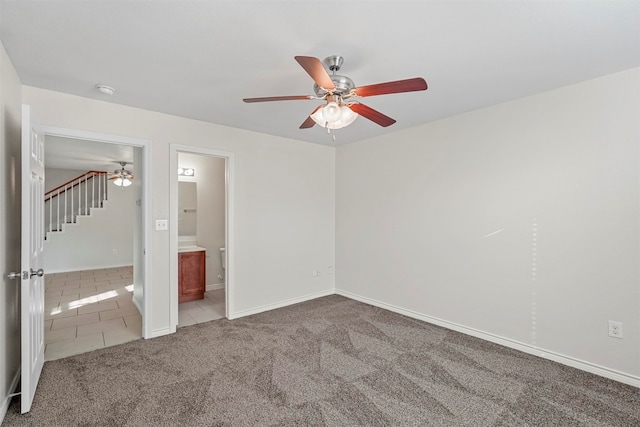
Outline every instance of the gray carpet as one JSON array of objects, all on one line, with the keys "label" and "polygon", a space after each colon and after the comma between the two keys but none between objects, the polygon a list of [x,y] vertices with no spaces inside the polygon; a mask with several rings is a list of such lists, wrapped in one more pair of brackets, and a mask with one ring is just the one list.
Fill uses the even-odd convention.
[{"label": "gray carpet", "polygon": [[220,320],[179,329],[176,334],[149,340],[142,340],[46,363],[30,414],[19,415],[19,400],[15,397],[2,426],[448,426],[640,426],[640,396],[639,389],[335,295],[232,321]]}]

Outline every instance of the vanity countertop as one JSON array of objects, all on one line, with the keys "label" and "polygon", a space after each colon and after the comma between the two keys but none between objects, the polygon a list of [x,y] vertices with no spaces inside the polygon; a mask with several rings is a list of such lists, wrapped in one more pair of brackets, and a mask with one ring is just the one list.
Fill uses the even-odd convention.
[{"label": "vanity countertop", "polygon": [[206,251],[206,248],[201,247],[194,245],[190,245],[188,246],[179,246],[178,249],[178,253],[191,252]]}]

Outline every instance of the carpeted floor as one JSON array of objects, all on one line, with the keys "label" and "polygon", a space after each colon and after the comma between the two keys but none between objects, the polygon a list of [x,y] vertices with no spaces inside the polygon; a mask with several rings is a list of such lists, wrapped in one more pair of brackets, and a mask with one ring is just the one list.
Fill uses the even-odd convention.
[{"label": "carpeted floor", "polygon": [[452,426],[640,426],[640,396],[639,389],[335,295],[232,321],[220,320],[179,329],[176,334],[149,340],[142,340],[46,363],[30,414],[19,415],[19,401],[15,397],[2,426]]}]

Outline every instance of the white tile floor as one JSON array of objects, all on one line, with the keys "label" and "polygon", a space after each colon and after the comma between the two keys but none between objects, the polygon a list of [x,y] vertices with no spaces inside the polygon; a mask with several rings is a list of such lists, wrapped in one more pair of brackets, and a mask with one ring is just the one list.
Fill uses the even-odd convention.
[{"label": "white tile floor", "polygon": [[45,360],[53,360],[101,348],[119,344],[141,338],[141,316],[132,302],[133,267],[114,268],[51,274],[45,276]]},{"label": "white tile floor", "polygon": [[224,289],[206,291],[204,299],[179,304],[178,327],[187,326],[219,319],[225,317],[225,293]]},{"label": "white tile floor", "polygon": [[[132,302],[133,267],[128,267],[49,274],[45,277],[45,360],[53,360],[123,343],[141,338],[141,316]],[[224,289],[205,292],[205,299],[179,304],[179,327],[225,318],[225,293]]]}]

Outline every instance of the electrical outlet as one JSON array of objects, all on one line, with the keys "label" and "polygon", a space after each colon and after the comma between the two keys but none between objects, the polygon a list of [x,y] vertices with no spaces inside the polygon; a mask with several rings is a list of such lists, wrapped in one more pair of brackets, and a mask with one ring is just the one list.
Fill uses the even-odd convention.
[{"label": "electrical outlet", "polygon": [[608,321],[609,331],[609,336],[612,337],[622,339],[623,335],[622,322],[614,321],[610,320]]}]

